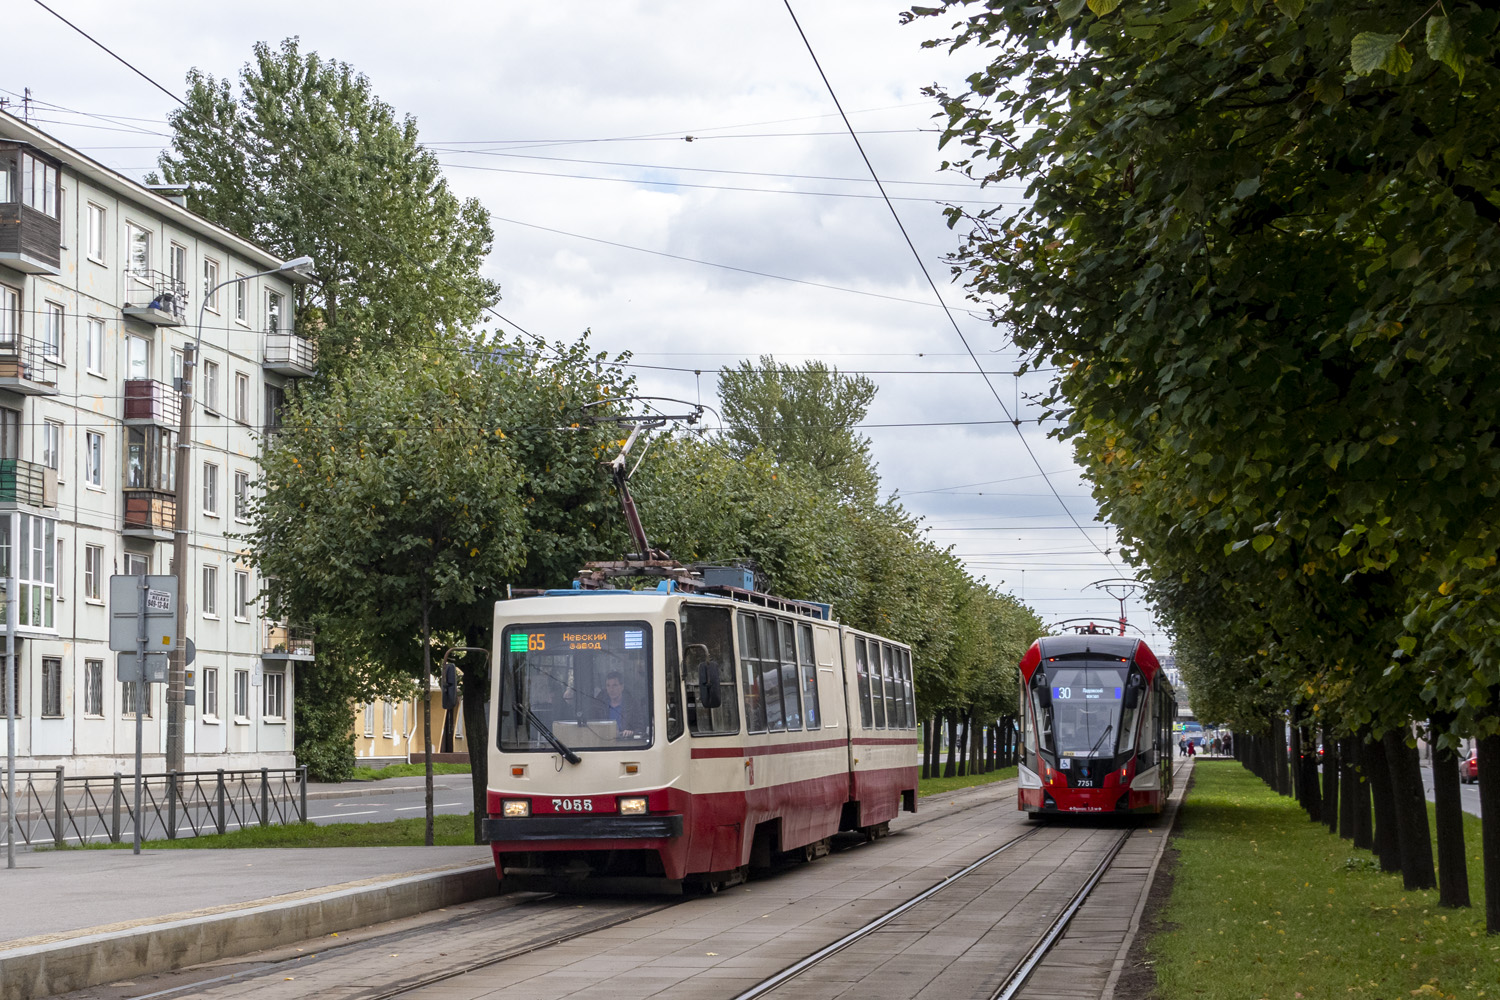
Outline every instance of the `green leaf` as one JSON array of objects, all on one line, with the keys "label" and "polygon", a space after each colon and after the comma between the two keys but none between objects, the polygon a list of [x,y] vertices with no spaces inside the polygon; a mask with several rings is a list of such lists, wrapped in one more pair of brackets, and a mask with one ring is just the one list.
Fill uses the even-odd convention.
[{"label": "green leaf", "polygon": [[1426,43],[1429,56],[1435,61],[1443,63],[1453,70],[1461,82],[1464,76],[1464,65],[1461,52],[1455,40],[1450,19],[1444,15],[1435,15],[1429,18],[1426,27]]},{"label": "green leaf", "polygon": [[1084,0],[1059,0],[1057,7],[1057,12],[1060,19],[1064,21],[1070,21],[1076,17],[1082,10],[1084,6]]},{"label": "green leaf", "polygon": [[1295,21],[1300,15],[1305,8],[1305,0],[1274,0],[1276,8],[1290,20]]},{"label": "green leaf", "polygon": [[1099,17],[1104,17],[1119,7],[1121,0],[1087,0],[1088,7]]},{"label": "green leaf", "polygon": [[1256,192],[1261,187],[1261,180],[1259,176],[1244,179],[1236,186],[1233,195],[1236,200],[1243,200]]},{"label": "green leaf", "polygon": [[1416,243],[1408,243],[1391,254],[1390,261],[1392,268],[1399,270],[1414,267],[1420,262],[1421,251]]},{"label": "green leaf", "polygon": [[1275,536],[1268,534],[1259,534],[1253,539],[1251,544],[1256,552],[1263,552],[1275,542]]},{"label": "green leaf", "polygon": [[1378,69],[1383,69],[1393,74],[1403,73],[1411,68],[1412,60],[1411,54],[1401,43],[1402,36],[1371,32],[1362,32],[1354,37],[1351,44],[1351,61],[1354,71],[1360,75],[1368,75]]}]

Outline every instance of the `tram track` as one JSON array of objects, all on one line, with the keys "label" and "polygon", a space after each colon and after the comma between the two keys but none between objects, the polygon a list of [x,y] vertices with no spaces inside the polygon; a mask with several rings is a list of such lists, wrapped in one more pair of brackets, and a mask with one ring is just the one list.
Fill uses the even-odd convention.
[{"label": "tram track", "polygon": [[[934,885],[841,938],[736,995],[733,1000],[759,1000],[772,994],[801,975],[819,966],[954,884],[974,874],[1012,848],[1040,833],[1042,828],[1034,828],[1012,839]],[[1034,972],[1061,937],[1107,871],[1133,832],[1131,828],[1122,830],[1081,886],[1017,963],[1001,984],[990,996],[990,1000],[1015,1000]]]}]

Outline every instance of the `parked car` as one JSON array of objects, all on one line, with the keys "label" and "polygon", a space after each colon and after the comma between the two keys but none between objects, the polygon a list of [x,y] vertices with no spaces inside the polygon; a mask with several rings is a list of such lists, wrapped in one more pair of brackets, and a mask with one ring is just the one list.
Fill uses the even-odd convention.
[{"label": "parked car", "polygon": [[1478,771],[1477,750],[1471,750],[1467,756],[1459,761],[1459,779],[1461,783],[1476,783],[1478,779]]}]

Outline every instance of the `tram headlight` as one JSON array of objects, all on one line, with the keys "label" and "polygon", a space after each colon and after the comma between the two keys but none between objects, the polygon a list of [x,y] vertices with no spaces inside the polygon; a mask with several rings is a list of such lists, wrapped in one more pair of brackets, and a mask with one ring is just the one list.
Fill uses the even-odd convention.
[{"label": "tram headlight", "polygon": [[525,818],[530,816],[530,801],[525,799],[515,800],[502,800],[502,817],[507,818]]},{"label": "tram headlight", "polygon": [[647,799],[643,797],[628,797],[619,799],[619,814],[624,815],[640,815],[647,813]]}]

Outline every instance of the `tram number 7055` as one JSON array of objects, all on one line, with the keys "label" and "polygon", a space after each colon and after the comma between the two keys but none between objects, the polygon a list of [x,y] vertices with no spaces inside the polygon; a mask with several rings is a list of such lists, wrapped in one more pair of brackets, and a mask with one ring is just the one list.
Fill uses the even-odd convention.
[{"label": "tram number 7055", "polygon": [[553,798],[552,803],[553,809],[558,812],[592,812],[594,808],[593,800],[589,798]]}]

